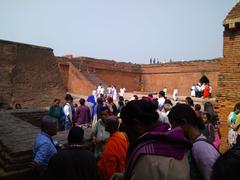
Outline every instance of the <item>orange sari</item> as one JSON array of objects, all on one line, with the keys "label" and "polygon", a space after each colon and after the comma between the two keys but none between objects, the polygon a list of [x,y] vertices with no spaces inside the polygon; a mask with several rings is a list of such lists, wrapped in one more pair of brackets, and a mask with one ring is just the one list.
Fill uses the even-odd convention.
[{"label": "orange sari", "polygon": [[120,132],[114,132],[116,133],[112,134],[107,143],[105,144],[103,154],[102,152],[102,156],[98,163],[98,167],[100,178],[102,180],[109,180],[113,173],[118,172],[124,172],[125,168],[125,160],[127,152],[128,146],[128,142],[126,137],[127,136]]}]

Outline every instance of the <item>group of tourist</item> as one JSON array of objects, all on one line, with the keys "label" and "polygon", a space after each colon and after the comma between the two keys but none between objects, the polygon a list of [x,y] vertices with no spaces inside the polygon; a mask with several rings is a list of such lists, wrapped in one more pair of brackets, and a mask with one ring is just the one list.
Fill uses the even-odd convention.
[{"label": "group of tourist", "polygon": [[200,97],[206,98],[210,98],[212,95],[212,88],[209,83],[199,83],[195,84],[197,85],[193,84],[190,90],[191,92],[191,97],[195,97],[202,98]]},{"label": "group of tourist", "polygon": [[93,94],[95,98],[95,100],[102,95],[106,95],[104,96],[113,98],[114,101],[118,100],[117,99],[117,97],[118,95],[121,96],[125,97],[124,96],[126,89],[127,88],[121,87],[119,91],[120,91],[119,94],[117,92],[117,90],[115,86],[114,85],[110,85],[107,87],[107,91],[105,91],[105,89],[103,85],[101,84],[103,83],[99,83],[99,85],[98,85],[96,90],[93,90]]},{"label": "group of tourist", "polygon": [[96,113],[95,106],[96,104],[95,99],[93,95],[88,96],[87,101],[83,98],[79,99],[79,105],[77,104],[73,104],[73,97],[69,94],[68,93],[65,97],[65,104],[61,106],[60,105],[60,99],[55,99],[49,111],[49,115],[57,119],[57,125],[59,130],[67,130],[75,124],[78,125],[91,123],[93,118]]},{"label": "group of tourist", "polygon": [[[172,180],[179,179],[199,179],[208,180],[229,179],[230,176],[234,180],[238,178],[236,168],[240,163],[239,155],[240,151],[239,134],[237,137],[230,150],[222,155],[218,151],[221,140],[221,135],[218,128],[219,120],[211,102],[205,102],[203,112],[200,104],[194,104],[192,97],[187,97],[185,103],[177,103],[175,106],[170,100],[166,98],[164,91],[160,91],[158,98],[154,98],[151,94],[144,96],[140,99],[135,95],[131,101],[125,101],[121,95],[116,105],[112,97],[105,98],[102,94],[97,100],[91,113],[90,108],[84,104],[86,100],[80,99],[80,107],[85,105],[84,110],[77,109],[74,115],[71,114],[72,108],[72,97],[68,93],[65,98],[66,102],[63,108],[63,112],[50,108],[49,116],[42,117],[42,131],[37,135],[34,147],[34,161],[37,165],[40,174],[37,178],[50,179],[92,179],[111,180],[129,179],[133,180],[150,179],[167,179]],[[51,137],[57,133],[57,126],[58,121],[56,118],[60,113],[65,113],[65,124],[68,120],[69,124],[68,144],[63,148]],[[238,103],[231,114],[229,125],[233,130],[239,132],[240,117],[238,114],[240,111],[240,103]],[[91,142],[93,149],[83,146],[84,129],[80,125],[87,122],[92,125]],[[83,120],[78,116],[84,113],[89,121]],[[227,167],[233,166],[235,167],[223,169],[223,164]],[[72,119],[81,119],[77,123]],[[95,123],[93,116],[96,116]],[[60,104],[58,100],[55,104]]]}]

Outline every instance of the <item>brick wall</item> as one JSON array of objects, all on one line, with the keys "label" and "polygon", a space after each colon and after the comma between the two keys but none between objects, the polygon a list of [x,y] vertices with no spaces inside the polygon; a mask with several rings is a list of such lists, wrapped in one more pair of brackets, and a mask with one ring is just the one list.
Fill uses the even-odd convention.
[{"label": "brick wall", "polygon": [[65,92],[63,82],[58,71],[56,59],[53,54],[53,50],[49,48],[42,47],[18,43],[0,40],[0,57],[1,63],[0,67],[2,71],[1,70],[0,77],[1,81],[0,86],[0,91],[2,96],[7,99],[10,104],[20,103],[24,107],[38,107],[49,106],[52,102],[54,98],[58,98],[63,99]]},{"label": "brick wall", "polygon": [[[69,91],[85,95],[89,95],[91,93],[94,88],[95,90],[98,83],[102,83],[106,85],[111,85],[111,84],[115,85],[118,89],[121,87],[125,87],[128,91],[132,91],[139,90],[139,85],[141,73],[139,65],[128,63],[118,63],[114,61],[102,60],[98,60],[91,58],[81,57],[83,58],[65,58],[61,57],[63,58],[58,58],[59,62],[60,71],[65,80],[67,76],[67,71],[64,72],[63,64],[67,62],[74,65],[69,70],[68,87]],[[86,75],[90,75],[94,76],[98,76],[97,77],[94,82],[89,79]]]},{"label": "brick wall", "polygon": [[69,84],[68,86],[69,80],[69,64],[65,63],[61,63],[61,65],[59,62],[58,66],[60,73],[61,77],[63,80],[64,86],[66,90],[70,90],[67,88],[69,88]]},{"label": "brick wall", "polygon": [[168,94],[172,94],[174,88],[177,88],[179,92],[179,95],[184,96],[190,96],[190,89],[193,83],[196,84],[203,75],[207,76],[213,89],[213,94],[215,97],[217,86],[217,80],[219,72],[220,59],[212,59],[214,60],[204,61],[178,62],[162,64],[152,65],[141,65],[142,71],[142,80],[144,84],[146,91],[153,91],[158,92],[165,87],[167,88]]},{"label": "brick wall", "polygon": [[0,92],[1,92],[0,96],[3,102],[4,101],[11,101],[13,92],[12,83],[13,78],[12,76],[12,72],[15,66],[15,62],[17,57],[17,46],[13,44],[7,44],[3,42],[0,41],[0,80]]},{"label": "brick wall", "polygon": [[[80,57],[76,58],[61,58],[60,61],[61,63],[70,62],[74,65],[77,70],[84,72],[94,73],[94,75],[99,77],[99,81],[91,84],[96,86],[100,81],[106,85],[114,84],[117,88],[124,87],[130,92],[140,90],[140,83],[143,82],[144,83],[145,91],[152,91],[157,92],[165,87],[167,87],[169,94],[172,94],[172,92],[175,87],[178,88],[180,95],[186,96],[190,95],[190,89],[193,83],[197,83],[202,76],[202,75],[206,75],[209,79],[213,89],[213,97],[216,93],[218,75],[219,73],[220,59],[216,59],[204,61],[179,62],[173,63],[160,64],[152,65],[139,65],[128,63],[119,63],[114,61],[106,60],[99,60],[91,58],[85,57]],[[81,78],[76,78],[76,76],[70,76],[73,78],[71,80],[69,79],[70,84],[68,84],[68,89],[71,86],[69,90],[76,93],[80,93],[84,91],[91,92],[93,89],[86,90],[85,86],[79,86],[76,84],[87,83]],[[85,78],[86,81],[89,81],[88,78]],[[59,70],[63,73],[63,70]],[[64,80],[65,78],[68,76],[64,76]],[[82,76],[84,77],[84,73]]]},{"label": "brick wall", "polygon": [[226,143],[228,129],[227,126],[227,118],[228,114],[232,111],[235,105],[239,100],[240,102],[240,90],[239,92],[240,86],[240,32],[240,28],[238,27],[231,29],[229,29],[226,25],[224,33],[224,58],[221,62],[219,78],[218,84],[217,99],[217,105],[216,109],[218,112],[220,117],[221,123],[221,129],[223,140],[224,140],[220,150],[224,151],[228,148],[227,141]]},{"label": "brick wall", "polygon": [[68,82],[69,91],[75,93],[83,95],[88,95],[92,94],[93,89],[95,89],[95,85],[90,82],[84,75],[84,74],[79,71],[75,66],[70,63],[69,64],[69,84]]}]

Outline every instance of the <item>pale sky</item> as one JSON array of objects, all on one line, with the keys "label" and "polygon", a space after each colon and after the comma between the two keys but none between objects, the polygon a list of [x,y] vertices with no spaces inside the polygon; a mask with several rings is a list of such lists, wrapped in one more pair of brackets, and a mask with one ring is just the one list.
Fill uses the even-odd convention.
[{"label": "pale sky", "polygon": [[95,58],[137,63],[149,63],[149,58],[157,58],[160,60],[167,60],[171,59],[176,60],[211,59],[218,57],[222,57],[223,41],[223,28],[222,23],[227,14],[239,0],[0,0],[0,39],[8,40],[48,47],[54,49],[54,55],[59,56],[70,54],[77,56],[86,56]]}]

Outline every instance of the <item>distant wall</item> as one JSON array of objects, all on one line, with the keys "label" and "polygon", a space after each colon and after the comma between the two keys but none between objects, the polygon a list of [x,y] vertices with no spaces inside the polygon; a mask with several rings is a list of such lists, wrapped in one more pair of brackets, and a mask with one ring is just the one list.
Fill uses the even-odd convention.
[{"label": "distant wall", "polygon": [[[196,84],[203,75],[207,76],[210,81],[213,91],[213,96],[217,95],[216,94],[217,84],[221,59],[205,60],[199,61],[171,62],[173,63],[156,64],[140,65],[128,63],[119,63],[114,61],[106,60],[99,60],[91,58],[85,57],[81,57],[75,58],[70,57],[66,58],[62,58],[61,61],[62,63],[67,62],[71,62],[73,64],[77,71],[82,72],[84,77],[84,71],[87,75],[91,74],[98,77],[98,80],[91,78],[86,77],[84,81],[77,81],[81,79],[75,79],[73,84],[72,82],[70,87],[69,82],[73,81],[71,78],[69,78],[68,87],[71,91],[78,92],[82,92],[81,88],[87,88],[80,86],[82,87],[75,87],[74,83],[79,84],[84,83],[87,81],[91,82],[91,84],[95,86],[101,82],[107,85],[114,84],[117,88],[124,87],[131,92],[140,90],[140,84],[143,83],[146,91],[153,92],[158,92],[165,87],[168,89],[168,94],[171,95],[174,88],[177,88],[179,92],[179,95],[186,96],[190,96],[190,89],[193,83]],[[65,80],[67,76],[66,75],[63,77],[65,82],[68,80]],[[63,71],[64,68],[62,67],[60,71]]]},{"label": "distant wall", "polygon": [[[115,85],[118,89],[122,87],[126,87],[127,91],[132,91],[139,90],[139,86],[141,74],[140,66],[138,65],[127,63],[118,63],[114,61],[102,60],[93,59],[93,58],[82,57],[80,58],[65,58],[65,61],[62,58],[61,62],[70,62],[75,66],[76,70],[83,73],[83,77],[85,73],[86,74],[91,78],[88,79],[86,76],[86,80],[88,80],[94,85],[93,89],[91,86],[91,91],[96,88],[97,84],[99,83],[103,83],[106,85]],[[76,92],[77,91],[82,91],[72,86],[72,90]],[[96,76],[99,78],[98,79],[91,77],[92,76]],[[69,81],[72,81],[71,78],[69,78]],[[78,83],[82,83],[85,81],[82,81]],[[74,82],[77,83],[77,81]]]},{"label": "distant wall", "polygon": [[64,96],[66,91],[64,87],[63,82],[59,75],[60,75],[57,66],[56,58],[54,57],[53,50],[49,48],[42,47],[18,43],[0,40],[0,67],[1,71],[0,76],[1,81],[0,84],[0,92],[3,97],[11,104],[20,103],[24,107],[33,107],[50,106],[54,98],[58,98],[62,99]]},{"label": "distant wall", "polygon": [[213,95],[217,94],[216,93],[217,85],[217,80],[219,72],[220,59],[215,59],[217,60],[203,61],[177,62],[161,64],[151,65],[141,65],[142,73],[142,80],[144,84],[146,91],[153,91],[158,92],[166,87],[169,95],[172,95],[173,89],[176,88],[178,89],[179,95],[190,96],[190,89],[193,83],[196,84],[203,75],[207,76],[213,89]]}]

